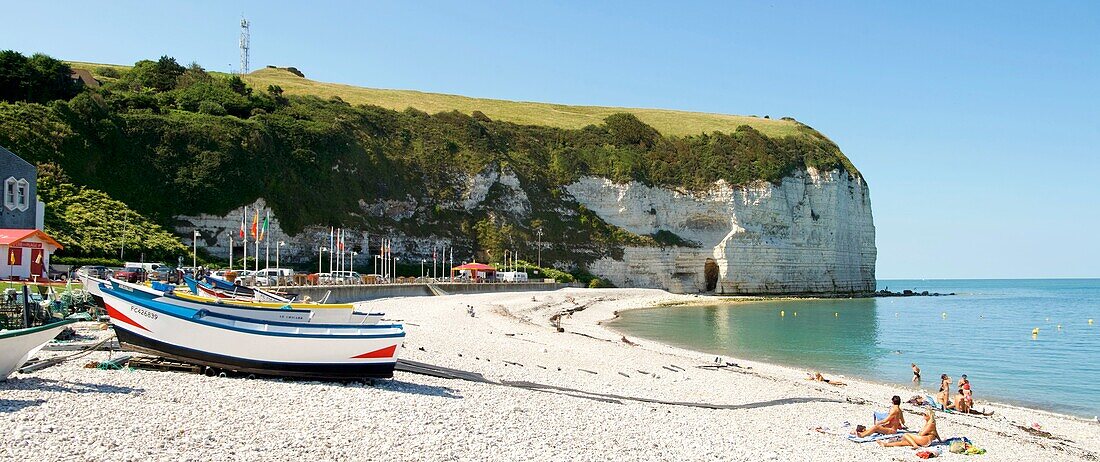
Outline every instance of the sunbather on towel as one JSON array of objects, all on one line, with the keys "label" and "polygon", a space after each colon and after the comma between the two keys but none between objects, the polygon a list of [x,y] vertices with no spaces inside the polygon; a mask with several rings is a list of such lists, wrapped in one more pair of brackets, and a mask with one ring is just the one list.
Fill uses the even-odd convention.
[{"label": "sunbather on towel", "polygon": [[887,447],[903,446],[920,447],[927,447],[933,442],[941,439],[937,429],[933,410],[929,409],[925,413],[926,424],[919,433],[915,435],[910,433],[903,434],[901,440],[889,442],[881,441],[877,442],[882,446]]},{"label": "sunbather on towel", "polygon": [[844,386],[848,384],[841,382],[834,379],[828,379],[824,378],[820,372],[815,372],[813,373],[808,373],[809,377],[806,379],[809,380],[823,382],[831,385],[838,386]]},{"label": "sunbather on towel", "polygon": [[905,427],[904,415],[900,407],[901,397],[896,395],[892,397],[892,406],[889,412],[885,418],[874,423],[872,426],[861,431],[858,428],[853,434],[861,438],[877,433],[884,434],[896,434],[898,430]]}]

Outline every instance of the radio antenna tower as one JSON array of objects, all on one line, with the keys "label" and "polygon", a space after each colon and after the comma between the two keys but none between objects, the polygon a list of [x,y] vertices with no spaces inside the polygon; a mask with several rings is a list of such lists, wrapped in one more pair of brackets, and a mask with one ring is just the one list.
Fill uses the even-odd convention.
[{"label": "radio antenna tower", "polygon": [[240,64],[239,73],[243,75],[249,73],[249,51],[250,47],[249,20],[242,18],[240,23],[241,27],[241,33],[239,42],[240,52]]}]

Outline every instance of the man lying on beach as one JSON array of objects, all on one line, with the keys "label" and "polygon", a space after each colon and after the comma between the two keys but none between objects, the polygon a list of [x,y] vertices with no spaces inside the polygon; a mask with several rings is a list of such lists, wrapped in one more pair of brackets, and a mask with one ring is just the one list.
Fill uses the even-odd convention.
[{"label": "man lying on beach", "polygon": [[807,380],[817,381],[826,383],[831,385],[838,386],[846,386],[847,384],[843,382],[838,381],[834,379],[826,379],[820,372],[808,373],[809,377],[807,377]]},{"label": "man lying on beach", "polygon": [[903,434],[901,440],[889,442],[879,441],[879,445],[885,447],[910,446],[916,448],[929,446],[933,441],[937,441],[941,439],[938,433],[934,416],[934,410],[928,409],[925,414],[926,424],[918,434]]},{"label": "man lying on beach", "polygon": [[896,395],[891,398],[892,406],[887,416],[870,427],[860,430],[860,425],[852,434],[861,438],[869,436],[876,433],[883,434],[896,434],[898,430],[905,427],[904,415],[900,407],[901,397]]}]

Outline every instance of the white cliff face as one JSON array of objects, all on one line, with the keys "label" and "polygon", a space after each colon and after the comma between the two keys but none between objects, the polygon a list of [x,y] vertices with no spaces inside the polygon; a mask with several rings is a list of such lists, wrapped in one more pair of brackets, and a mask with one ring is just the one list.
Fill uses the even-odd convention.
[{"label": "white cliff face", "polygon": [[732,294],[866,292],[875,290],[875,234],[868,190],[864,179],[839,171],[820,172],[809,168],[785,178],[779,186],[762,181],[746,187],[734,187],[720,181],[705,193],[685,193],[636,183],[617,184],[605,178],[587,177],[566,187],[576,200],[610,223],[637,234],[651,234],[664,230],[698,243],[700,247],[626,248],[622,260],[602,258],[589,269],[621,286],[663,288],[676,292],[702,292],[710,290],[704,272],[708,258],[717,265],[718,280],[713,282],[715,293]]}]

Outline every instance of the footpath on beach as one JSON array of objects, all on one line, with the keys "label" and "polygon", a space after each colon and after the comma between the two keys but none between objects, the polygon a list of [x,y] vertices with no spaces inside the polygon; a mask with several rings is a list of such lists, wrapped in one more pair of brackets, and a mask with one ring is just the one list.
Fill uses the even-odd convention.
[{"label": "footpath on beach", "polygon": [[[368,303],[408,329],[402,359],[458,371],[471,380],[447,379],[398,370],[393,379],[367,384],[210,377],[178,372],[85,369],[86,361],[105,361],[111,353],[102,352],[0,383],[0,448],[2,458],[40,460],[463,460],[916,460],[915,450],[849,442],[845,435],[857,424],[871,424],[872,413],[885,411],[893,394],[908,399],[916,389],[843,378],[847,387],[805,380],[807,371],[723,356],[716,368],[715,355],[684,350],[614,332],[600,324],[625,309],[698,303],[699,298],[646,289],[565,289],[551,292],[527,292],[384,299]],[[994,418],[936,413],[942,437],[965,437],[988,452],[970,457],[943,452],[942,458],[985,460],[1098,460],[1100,424],[1047,412],[979,401],[977,406],[996,411]],[[903,403],[909,427],[919,427],[923,409]],[[92,323],[82,323],[79,333],[93,339],[110,335]]]}]

